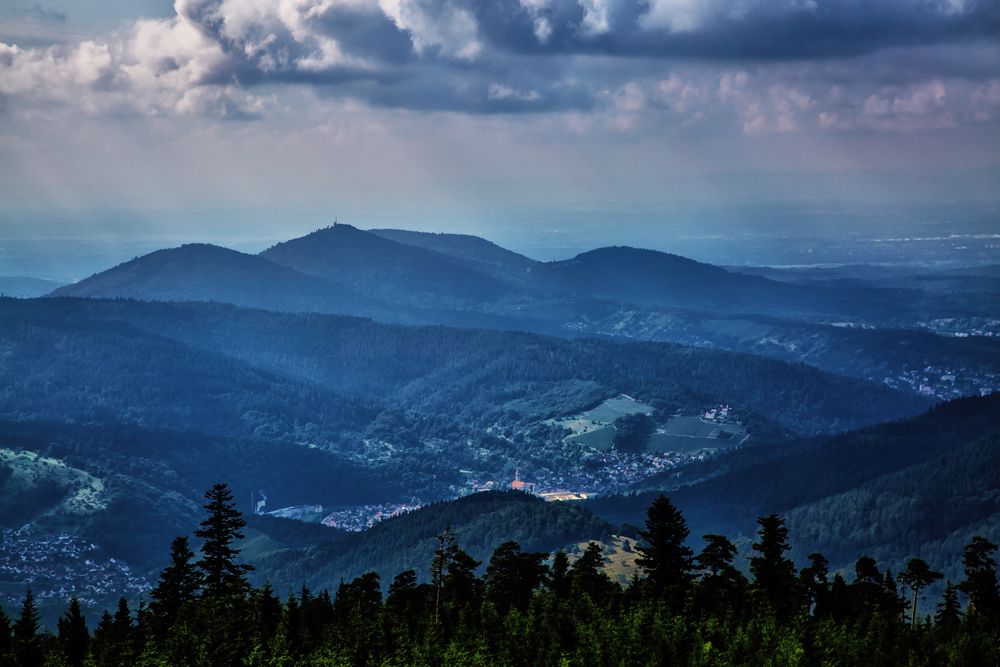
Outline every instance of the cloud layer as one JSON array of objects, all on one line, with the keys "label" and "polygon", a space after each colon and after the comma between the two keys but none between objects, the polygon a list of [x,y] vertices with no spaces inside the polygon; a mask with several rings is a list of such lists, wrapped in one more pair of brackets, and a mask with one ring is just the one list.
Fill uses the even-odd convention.
[{"label": "cloud layer", "polygon": [[829,130],[848,128],[914,129],[994,122],[998,111],[1000,3],[990,0],[520,0],[176,0],[173,18],[132,20],[111,34],[37,48],[0,42],[0,111],[74,107],[89,113],[194,114],[243,119],[266,113],[287,87],[305,87],[321,96],[357,100],[371,106],[473,113],[592,112],[594,121],[622,131],[656,119],[687,125],[723,118],[744,132],[790,131],[805,126]]}]

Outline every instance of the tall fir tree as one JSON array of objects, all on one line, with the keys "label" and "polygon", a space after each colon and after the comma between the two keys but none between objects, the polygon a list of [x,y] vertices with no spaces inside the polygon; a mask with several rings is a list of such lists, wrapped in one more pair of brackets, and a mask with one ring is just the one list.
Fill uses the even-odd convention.
[{"label": "tall fir tree", "polygon": [[758,597],[769,606],[779,618],[786,618],[794,612],[798,599],[798,582],[794,564],[786,555],[790,548],[788,541],[788,529],[783,518],[773,514],[758,518],[759,529],[758,540],[751,547],[758,555],[750,558],[750,570],[754,577],[753,588]]},{"label": "tall fir tree", "polygon": [[40,618],[32,590],[29,588],[26,592],[22,605],[20,614],[13,626],[13,651],[15,660],[18,667],[40,667],[44,662],[44,656],[39,635],[40,623]]},{"label": "tall fir tree", "polygon": [[67,612],[57,620],[58,640],[67,663],[71,667],[82,667],[89,651],[90,636],[85,618],[82,613],[78,598],[74,595],[71,599]]},{"label": "tall fir tree", "polygon": [[201,550],[202,556],[197,565],[202,574],[202,583],[204,592],[211,597],[242,597],[250,589],[246,576],[253,567],[239,562],[239,553],[234,545],[235,541],[244,537],[242,530],[246,524],[241,514],[236,508],[231,491],[225,483],[216,483],[204,496],[208,501],[204,506],[209,515],[201,522],[201,528],[195,532],[195,536],[204,540]]},{"label": "tall fir tree", "polygon": [[657,597],[666,598],[677,607],[682,600],[692,576],[692,550],[684,544],[690,533],[686,521],[680,512],[666,496],[661,494],[648,508],[644,531],[640,531],[641,542],[637,549],[640,555],[636,562],[646,575],[645,586]]},{"label": "tall fir tree", "polygon": [[952,632],[958,628],[961,622],[961,606],[958,597],[958,591],[951,581],[947,581],[942,598],[937,607],[935,618],[935,623],[943,630],[948,633]]},{"label": "tall fir tree", "polygon": [[104,610],[94,631],[91,643],[91,651],[95,664],[101,667],[111,667],[117,664],[117,655],[115,643],[114,619],[108,610]]},{"label": "tall fir tree", "polygon": [[161,571],[159,582],[151,591],[150,615],[155,635],[162,640],[176,621],[179,613],[184,605],[194,600],[201,584],[201,574],[193,561],[194,556],[186,536],[175,537],[171,545],[171,563]]}]

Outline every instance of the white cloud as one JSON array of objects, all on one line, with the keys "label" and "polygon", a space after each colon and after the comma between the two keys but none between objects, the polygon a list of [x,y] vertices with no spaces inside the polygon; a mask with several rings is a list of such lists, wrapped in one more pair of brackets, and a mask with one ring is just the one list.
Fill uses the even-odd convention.
[{"label": "white cloud", "polygon": [[493,83],[488,87],[488,99],[493,100],[502,100],[535,101],[541,98],[540,94],[534,90],[520,90],[503,84]]},{"label": "white cloud", "polygon": [[704,0],[651,0],[649,10],[643,18],[643,26],[652,29],[665,29],[672,32],[685,32],[699,28],[712,12],[711,3]]},{"label": "white cloud", "polygon": [[385,13],[402,30],[408,31],[411,35],[414,47],[418,53],[423,53],[431,49],[437,49],[446,56],[467,60],[475,59],[482,50],[482,45],[478,38],[478,26],[472,13],[460,3],[449,0],[378,0],[380,6]]}]

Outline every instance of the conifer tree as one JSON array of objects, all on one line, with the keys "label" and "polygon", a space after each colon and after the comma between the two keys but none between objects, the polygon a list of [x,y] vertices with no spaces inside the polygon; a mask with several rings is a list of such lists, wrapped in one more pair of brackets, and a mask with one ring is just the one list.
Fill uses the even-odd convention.
[{"label": "conifer tree", "polygon": [[415,570],[409,569],[395,576],[389,587],[386,602],[387,609],[395,616],[408,622],[414,621],[421,607],[421,601],[417,581],[417,575]]},{"label": "conifer tree", "polygon": [[485,582],[487,599],[491,601],[503,616],[513,607],[522,611],[526,609],[533,593],[543,582],[548,571],[543,563],[546,553],[524,553],[517,542],[509,541],[500,545],[493,553],[486,570]]},{"label": "conifer tree", "polygon": [[154,631],[161,640],[169,629],[173,626],[183,605],[195,599],[201,582],[201,576],[193,561],[194,555],[189,546],[189,542],[186,536],[175,537],[171,545],[171,562],[161,573],[159,581],[150,593],[151,598],[150,611],[153,619]]},{"label": "conifer tree", "polygon": [[236,509],[231,491],[225,483],[217,483],[205,495],[208,502],[204,507],[208,512],[208,516],[201,523],[201,528],[195,532],[196,536],[204,540],[201,550],[203,556],[197,565],[202,574],[204,592],[209,596],[218,597],[242,596],[250,589],[246,575],[253,567],[238,562],[238,550],[232,545],[235,541],[244,537],[241,530],[246,524],[240,512]]},{"label": "conifer tree", "polygon": [[702,537],[707,543],[695,559],[695,563],[702,574],[698,590],[698,603],[702,611],[714,613],[723,609],[735,611],[745,591],[746,581],[743,575],[733,565],[737,550],[734,544],[724,536],[716,534],[707,534]]},{"label": "conifer tree", "polygon": [[904,614],[906,606],[906,602],[899,594],[895,579],[888,568],[883,575],[882,584],[881,596],[879,600],[879,610],[888,616],[894,618],[902,618]]},{"label": "conifer tree", "polygon": [[941,602],[938,604],[935,616],[935,621],[939,627],[947,632],[952,631],[958,627],[961,621],[961,609],[958,597],[958,591],[951,581],[947,581]]},{"label": "conifer tree", "polygon": [[794,564],[785,554],[791,549],[787,539],[788,531],[784,519],[774,514],[758,518],[759,529],[757,542],[752,545],[752,549],[760,555],[750,558],[750,569],[754,577],[754,589],[763,602],[769,605],[776,615],[783,618],[791,614],[798,597],[796,573]]},{"label": "conifer tree", "polygon": [[303,632],[302,613],[295,595],[289,595],[284,606],[284,612],[281,625],[281,632],[286,650],[291,658],[296,658],[302,653],[303,641]]},{"label": "conifer tree", "polygon": [[692,550],[684,544],[690,532],[686,522],[682,515],[666,496],[661,494],[648,508],[646,522],[646,529],[639,532],[643,542],[636,548],[640,555],[636,562],[646,575],[646,584],[652,593],[658,597],[668,596],[675,603],[682,597],[691,578],[692,560]]},{"label": "conifer tree", "polygon": [[399,611],[404,611],[409,608],[417,591],[417,572],[411,568],[396,575],[389,587],[386,602],[390,607]]},{"label": "conifer tree", "polygon": [[813,615],[821,617],[827,613],[828,599],[830,595],[829,568],[829,561],[820,553],[815,552],[808,555],[810,564],[802,569],[799,578],[808,604],[812,607]]},{"label": "conifer tree", "polygon": [[570,590],[569,569],[569,561],[565,551],[560,549],[553,555],[548,586],[557,599],[565,599],[568,595]]},{"label": "conifer tree", "polygon": [[434,590],[434,619],[439,620],[444,584],[444,578],[449,557],[454,547],[455,539],[449,526],[444,531],[435,537],[436,545],[431,567],[432,586]]},{"label": "conifer tree", "polygon": [[0,606],[0,664],[4,660],[9,659],[12,646],[11,631],[11,621],[9,617],[5,612],[2,606]]},{"label": "conifer tree", "polygon": [[280,599],[275,595],[270,583],[266,582],[255,596],[255,612],[254,619],[256,628],[258,632],[257,640],[262,647],[269,648],[272,641],[276,635],[280,626],[282,614],[282,607]]},{"label": "conifer tree", "polygon": [[920,591],[939,579],[943,578],[943,573],[932,571],[926,562],[918,558],[914,558],[909,561],[905,570],[899,574],[899,581],[910,588],[913,593],[911,627],[916,627],[918,611],[918,599]]},{"label": "conifer tree", "polygon": [[102,613],[101,618],[96,627],[93,635],[91,646],[92,653],[96,664],[100,666],[106,666],[110,667],[117,664],[114,642],[114,621],[110,612],[105,609]]},{"label": "conifer tree", "polygon": [[476,571],[481,563],[473,558],[466,552],[455,544],[448,558],[444,580],[443,592],[450,607],[456,611],[462,611],[478,605],[483,591],[483,582],[476,576]]},{"label": "conifer tree", "polygon": [[575,593],[587,595],[595,603],[602,604],[609,598],[615,586],[604,571],[604,557],[601,545],[595,542],[590,542],[582,555],[571,566],[569,575],[572,589]]},{"label": "conifer tree", "polygon": [[112,618],[111,639],[118,664],[130,664],[133,658],[133,652],[134,629],[131,612],[126,597],[120,597],[116,610]]},{"label": "conifer tree", "polygon": [[970,614],[981,619],[1000,619],[1000,593],[997,580],[997,564],[993,555],[998,549],[997,545],[980,536],[976,536],[964,549],[962,558],[966,579],[958,585],[960,590],[968,596]]},{"label": "conifer tree", "polygon": [[90,639],[86,621],[82,613],[78,598],[74,595],[71,599],[66,613],[58,619],[57,625],[58,631],[58,640],[69,667],[82,667],[87,656]]},{"label": "conifer tree", "polygon": [[21,612],[13,627],[13,647],[16,663],[21,667],[36,667],[42,665],[44,660],[39,633],[40,619],[33,593],[29,587],[22,604]]}]

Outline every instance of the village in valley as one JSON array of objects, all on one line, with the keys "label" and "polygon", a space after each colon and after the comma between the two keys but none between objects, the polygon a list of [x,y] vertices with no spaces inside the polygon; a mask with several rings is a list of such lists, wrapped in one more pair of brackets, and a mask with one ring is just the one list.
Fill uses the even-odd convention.
[{"label": "village in valley", "polygon": [[94,608],[106,603],[108,599],[120,595],[130,598],[148,592],[152,586],[144,576],[132,571],[125,562],[108,556],[96,545],[76,534],[67,532],[47,533],[33,523],[15,529],[3,529],[0,533],[0,605],[14,606],[23,598],[25,586],[30,587],[36,598],[62,600],[74,593],[85,607]]},{"label": "village in valley", "polygon": [[[653,475],[714,456],[718,451],[743,444],[750,437],[731,406],[723,404],[706,407],[700,414],[684,416],[678,413],[655,425],[647,437],[643,451],[633,452],[620,451],[615,445],[616,422],[624,417],[654,414],[653,407],[624,394],[606,400],[587,411],[561,419],[548,420],[548,424],[565,429],[561,445],[573,448],[582,464],[570,470],[554,470],[540,466],[516,466],[512,474],[462,469],[457,472],[466,482],[447,487],[447,497],[453,498],[484,491],[511,490],[532,494],[550,502],[581,501],[604,493],[619,492]],[[427,502],[413,497],[409,502],[369,504],[329,508],[321,505],[300,505],[269,510],[258,500],[256,513],[282,518],[304,521],[352,532],[363,531],[386,519],[417,509]]]}]

